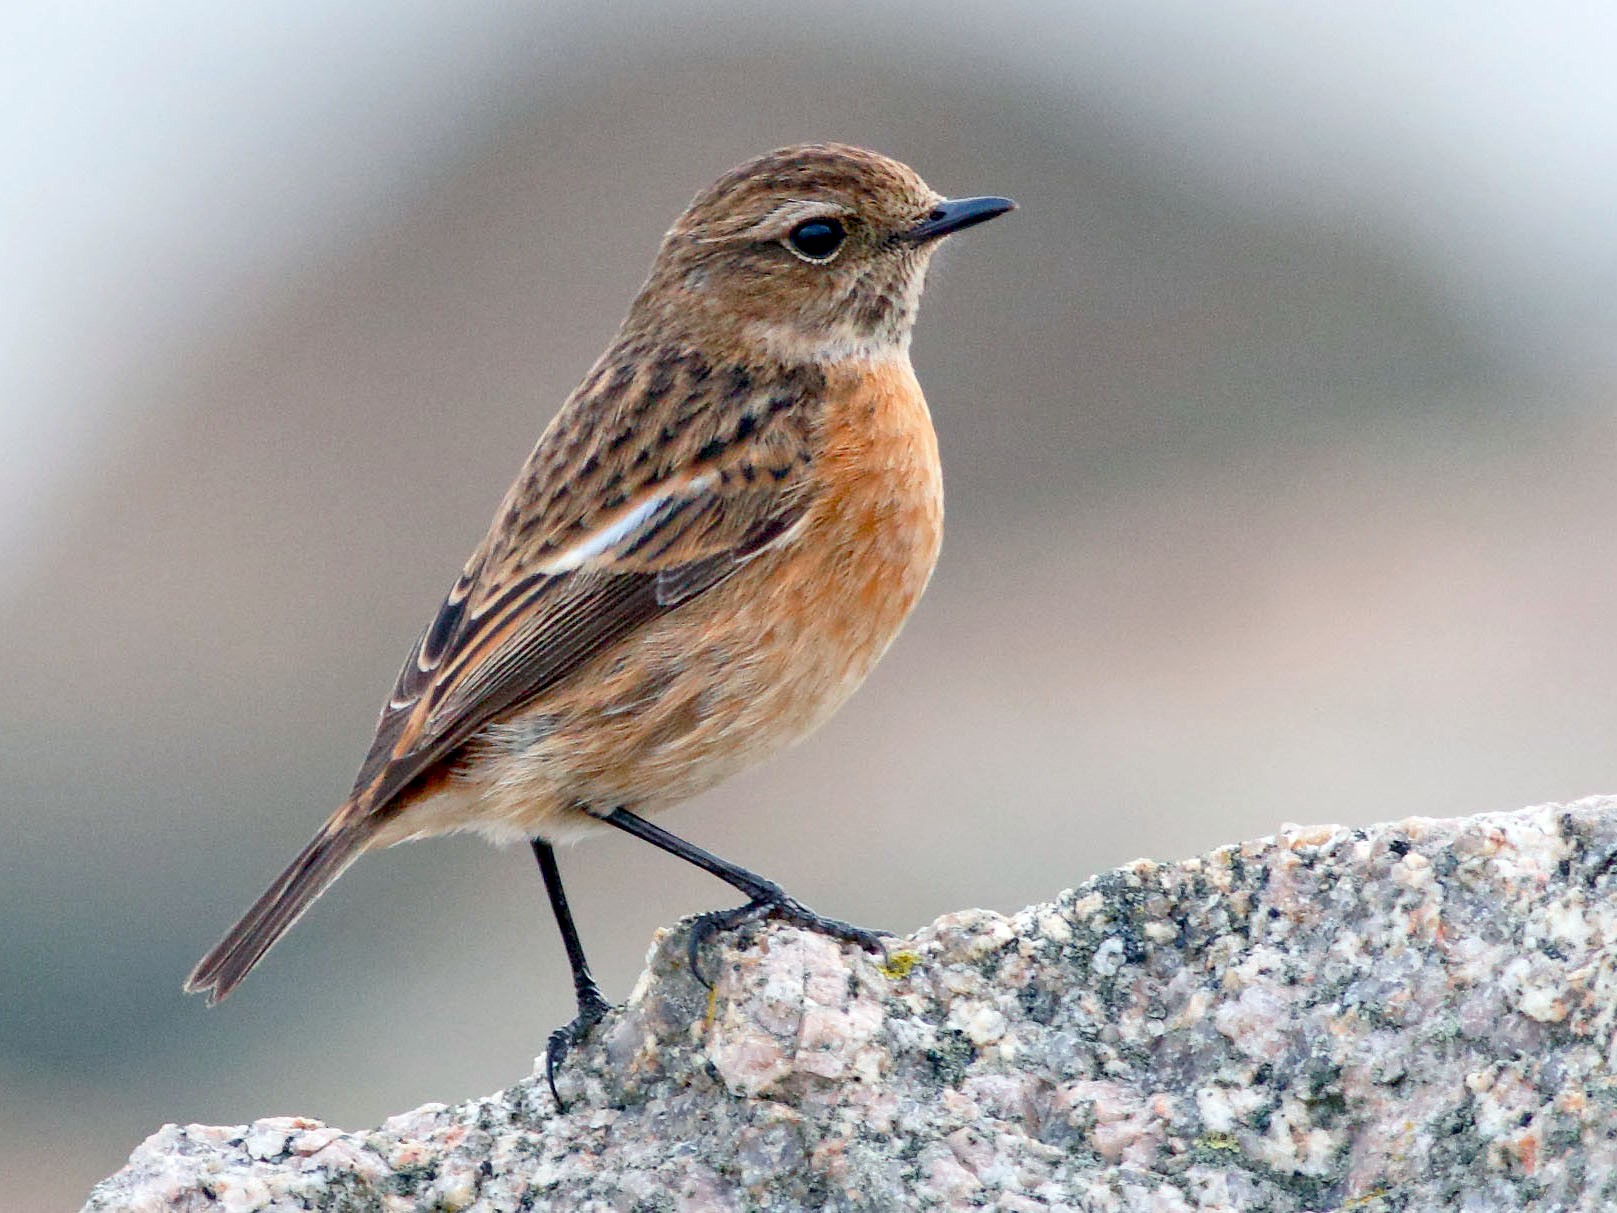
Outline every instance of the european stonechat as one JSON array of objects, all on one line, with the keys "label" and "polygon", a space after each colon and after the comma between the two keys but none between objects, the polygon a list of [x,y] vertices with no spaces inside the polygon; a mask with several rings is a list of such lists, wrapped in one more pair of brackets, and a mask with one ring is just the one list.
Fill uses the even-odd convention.
[{"label": "european stonechat", "polygon": [[892,641],[924,589],[938,555],[943,517],[936,436],[908,352],[928,261],[942,238],[1014,209],[1005,197],[941,198],[905,165],[850,145],[784,147],[735,168],[699,194],[669,232],[617,336],[542,435],[480,544],[404,664],[351,793],[311,842],[188,977],[185,989],[221,1000],[361,852],[463,829],[533,847],[568,954],[578,1002],[578,1018],[550,1037],[548,1072],[609,1007],[591,975],[565,897],[552,846],[610,825],[710,871],[748,897],[744,906],[699,917],[690,936],[691,965],[713,933],[772,916],[867,947],[880,947],[876,934],[814,913],[771,882],[680,839],[643,817],[694,795],[813,731],[848,698]]}]

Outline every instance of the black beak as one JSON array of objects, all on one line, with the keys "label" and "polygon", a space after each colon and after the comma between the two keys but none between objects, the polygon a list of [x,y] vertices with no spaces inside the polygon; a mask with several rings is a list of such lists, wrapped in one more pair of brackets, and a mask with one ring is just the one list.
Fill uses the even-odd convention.
[{"label": "black beak", "polygon": [[911,242],[920,243],[931,241],[986,221],[1015,209],[1016,205],[1011,199],[995,196],[976,197],[944,200],[935,207],[924,221],[903,233],[903,238]]}]

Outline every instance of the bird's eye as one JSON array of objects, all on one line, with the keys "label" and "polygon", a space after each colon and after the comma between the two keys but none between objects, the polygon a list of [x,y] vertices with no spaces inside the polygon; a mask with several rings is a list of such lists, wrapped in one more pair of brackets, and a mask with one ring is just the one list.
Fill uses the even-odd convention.
[{"label": "bird's eye", "polygon": [[835,218],[819,218],[805,221],[793,228],[787,237],[786,243],[791,251],[803,260],[818,263],[828,262],[836,255],[846,237],[846,232],[841,222]]}]

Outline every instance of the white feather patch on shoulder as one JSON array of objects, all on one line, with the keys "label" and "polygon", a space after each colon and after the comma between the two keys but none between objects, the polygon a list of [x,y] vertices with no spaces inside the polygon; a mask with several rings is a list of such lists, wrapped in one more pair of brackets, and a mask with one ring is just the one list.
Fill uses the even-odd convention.
[{"label": "white feather patch on shoulder", "polygon": [[716,474],[709,472],[652,494],[606,526],[559,551],[537,568],[541,572],[552,575],[575,571],[609,552],[644,528],[654,524],[658,516],[676,503],[700,495],[718,480]]}]

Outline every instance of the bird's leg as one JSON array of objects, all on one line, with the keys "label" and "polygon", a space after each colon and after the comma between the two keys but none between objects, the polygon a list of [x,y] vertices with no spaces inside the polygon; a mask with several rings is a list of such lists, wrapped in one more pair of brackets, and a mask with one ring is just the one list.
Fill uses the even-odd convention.
[{"label": "bird's leg", "polygon": [[573,1045],[583,1039],[611,1008],[591,974],[567,901],[553,847],[542,839],[531,839],[531,845],[541,871],[554,915],[561,934],[573,977],[578,1014],[570,1023],[551,1033],[546,1046],[546,1079],[559,1108],[565,1108],[555,1084],[556,1069]]},{"label": "bird's leg", "polygon": [[606,822],[704,870],[735,887],[750,899],[745,905],[729,910],[701,914],[694,922],[688,939],[688,962],[693,973],[702,984],[712,986],[698,964],[701,946],[716,933],[773,917],[857,945],[867,950],[886,953],[879,933],[820,915],[787,895],[780,886],[684,840],[621,807],[601,818]]}]

